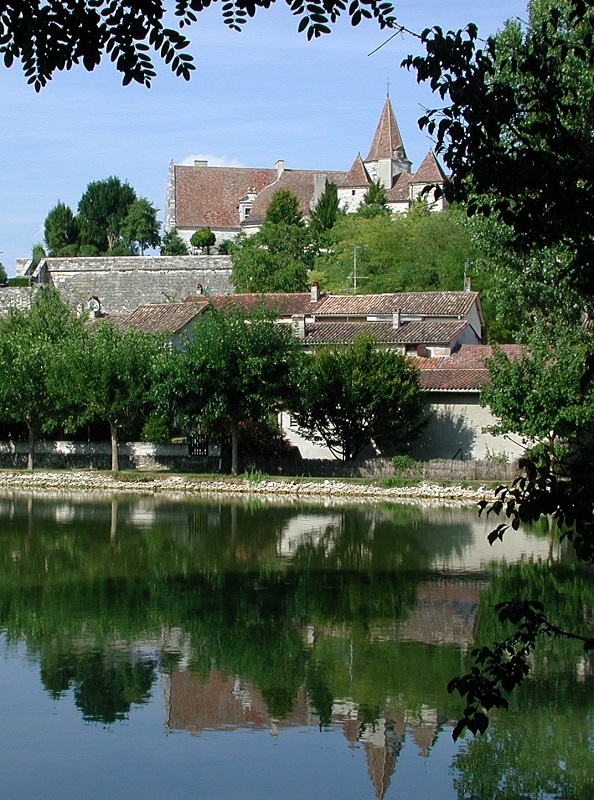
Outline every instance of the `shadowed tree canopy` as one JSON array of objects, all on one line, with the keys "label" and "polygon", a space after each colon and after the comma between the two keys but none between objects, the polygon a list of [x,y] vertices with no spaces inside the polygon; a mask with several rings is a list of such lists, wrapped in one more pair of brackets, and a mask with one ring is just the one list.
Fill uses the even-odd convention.
[{"label": "shadowed tree canopy", "polygon": [[[211,5],[211,0],[105,0],[74,0],[64,3],[41,0],[9,0],[0,11],[0,55],[8,68],[17,60],[21,62],[27,81],[38,91],[49,81],[54,73],[81,63],[89,72],[99,65],[103,56],[108,56],[122,76],[124,85],[134,81],[149,87],[156,74],[151,55],[158,55],[176,75],[188,80],[195,69],[192,56],[185,52],[191,42],[180,30],[197,21],[197,15]],[[309,40],[327,33],[342,14],[348,14],[353,25],[358,25],[363,18],[375,19],[381,28],[396,26],[391,3],[383,0],[353,0],[348,4],[342,0],[329,0],[323,3],[306,3],[302,0],[284,0],[298,20],[298,31],[305,32]],[[231,30],[240,31],[248,17],[253,17],[258,9],[267,9],[276,0],[231,0],[222,5],[222,19]],[[174,27],[167,27],[166,18],[175,20]]]}]

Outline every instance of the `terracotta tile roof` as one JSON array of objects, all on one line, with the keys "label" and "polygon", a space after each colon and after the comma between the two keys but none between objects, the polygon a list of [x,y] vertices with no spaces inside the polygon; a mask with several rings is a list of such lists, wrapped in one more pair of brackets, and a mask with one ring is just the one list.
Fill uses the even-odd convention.
[{"label": "terracotta tile roof", "polygon": [[254,201],[248,223],[260,221],[265,218],[268,206],[274,193],[281,188],[287,189],[299,199],[301,212],[304,216],[308,216],[314,199],[314,187],[315,177],[319,175],[325,175],[328,181],[340,185],[346,175],[345,171],[298,170],[291,170],[285,169],[278,179],[261,190]]},{"label": "terracotta tile roof", "polygon": [[[451,355],[445,362],[443,366],[447,369],[479,369],[484,368],[484,360],[492,356],[493,348],[489,345],[463,344],[457,352]],[[523,350],[523,346],[515,344],[504,344],[498,346],[509,358],[513,359],[521,357]]]},{"label": "terracotta tile roof", "polygon": [[404,148],[403,143],[389,98],[387,98],[383,107],[371,146],[369,152],[365,161],[367,162],[393,158],[394,151],[400,149],[404,156]]},{"label": "terracotta tile roof", "polygon": [[419,168],[414,174],[411,181],[413,183],[431,184],[434,183],[440,184],[446,181],[447,177],[436,158],[432,150],[429,150]]},{"label": "terracotta tile roof", "polygon": [[306,325],[305,345],[340,344],[345,344],[349,343],[362,334],[371,334],[377,344],[419,345],[417,344],[438,345],[449,344],[467,326],[465,322],[452,321],[450,322],[413,322],[402,325],[398,328],[394,328],[390,323],[374,322],[347,323],[321,322]]},{"label": "terracotta tile roof", "polygon": [[[420,384],[421,388],[427,391],[478,391],[481,387],[487,383],[489,374],[487,369],[439,369],[426,369],[420,371]],[[417,359],[415,362],[424,360],[422,359]]]},{"label": "terracotta tile roof", "polygon": [[214,228],[239,228],[238,201],[251,189],[259,192],[276,179],[276,170],[248,168],[195,166],[175,166],[175,187],[176,227],[184,227],[197,228],[206,226]]},{"label": "terracotta tile roof", "polygon": [[401,173],[397,177],[395,182],[391,189],[386,191],[386,201],[389,203],[408,203],[410,199],[410,186],[413,176],[411,173]]},{"label": "terracotta tile roof", "polygon": [[[477,391],[488,382],[489,373],[483,362],[492,355],[493,348],[488,345],[479,345],[463,344],[457,352],[443,358],[419,358],[414,361],[421,370],[421,387],[428,391]],[[524,350],[520,345],[510,344],[498,346],[509,358],[519,358]]]},{"label": "terracotta tile roof", "polygon": [[[283,316],[291,316],[295,314],[310,314],[316,303],[312,303],[310,292],[305,293],[249,293],[225,295],[216,295],[202,298],[214,308],[220,309],[230,305],[239,306],[247,311],[263,306],[268,311]],[[191,301],[193,298],[187,298],[185,302]]]},{"label": "terracotta tile roof", "polygon": [[146,333],[162,333],[167,331],[174,334],[181,330],[201,314],[209,304],[205,299],[203,302],[187,303],[173,303],[149,304],[141,306],[129,315],[126,320],[120,323],[119,327],[123,328],[134,327]]},{"label": "terracotta tile roof", "polygon": [[478,299],[478,292],[416,292],[358,295],[325,295],[313,310],[317,317],[332,316],[382,314],[390,314],[398,310],[405,314],[410,314],[422,316],[465,317]]},{"label": "terracotta tile roof", "polygon": [[349,171],[341,184],[341,188],[366,188],[371,184],[371,180],[366,169],[359,153]]}]

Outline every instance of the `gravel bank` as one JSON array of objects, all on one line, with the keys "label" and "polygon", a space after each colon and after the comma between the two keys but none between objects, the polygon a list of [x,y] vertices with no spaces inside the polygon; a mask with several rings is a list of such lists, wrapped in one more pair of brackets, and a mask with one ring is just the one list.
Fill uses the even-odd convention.
[{"label": "gravel bank", "polygon": [[108,474],[89,471],[66,471],[62,472],[0,472],[0,488],[24,491],[48,490],[69,492],[76,491],[114,493],[119,492],[149,494],[160,493],[190,495],[267,495],[295,497],[350,498],[368,500],[432,500],[455,501],[466,504],[475,503],[482,499],[492,498],[492,490],[485,487],[467,488],[460,486],[442,486],[423,482],[411,487],[388,488],[379,486],[346,483],[338,480],[311,481],[271,480],[249,480],[245,478],[193,479],[177,475],[142,476],[135,480],[132,475],[126,479],[118,479]]}]

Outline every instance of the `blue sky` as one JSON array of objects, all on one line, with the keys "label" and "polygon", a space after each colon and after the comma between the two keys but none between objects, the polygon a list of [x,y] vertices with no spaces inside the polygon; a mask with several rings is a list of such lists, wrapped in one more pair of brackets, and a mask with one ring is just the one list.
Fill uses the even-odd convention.
[{"label": "blue sky", "polygon": [[[416,167],[432,144],[416,125],[423,108],[434,102],[426,88],[417,86],[414,76],[399,67],[401,60],[417,46],[411,37],[397,37],[373,55],[368,54],[389,37],[370,22],[351,29],[345,19],[328,37],[310,42],[296,32],[297,22],[284,4],[255,16],[240,34],[227,30],[220,18],[220,6],[209,9],[189,31],[197,68],[190,83],[172,76],[165,65],[156,61],[158,74],[151,89],[135,86],[121,87],[121,79],[107,61],[91,74],[80,68],[57,75],[39,95],[27,85],[18,64],[7,70],[0,66],[1,126],[3,164],[0,196],[0,260],[13,275],[16,257],[30,257],[32,244],[42,240],[44,217],[59,199],[74,208],[88,183],[114,174],[129,182],[141,196],[149,198],[163,213],[169,160],[179,163],[200,155],[215,163],[272,168],[277,159],[284,159],[287,168],[348,169],[359,150],[365,157],[385,98],[387,81],[408,156]],[[396,5],[399,22],[416,31],[437,24],[449,30],[475,21],[484,36],[500,28],[505,18],[525,16],[525,0],[474,0],[402,0]]]}]

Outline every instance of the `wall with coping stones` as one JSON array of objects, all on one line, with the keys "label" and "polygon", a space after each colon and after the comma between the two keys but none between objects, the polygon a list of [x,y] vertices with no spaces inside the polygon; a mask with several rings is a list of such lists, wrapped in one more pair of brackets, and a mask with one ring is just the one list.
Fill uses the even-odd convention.
[{"label": "wall with coping stones", "polygon": [[104,313],[129,313],[142,304],[175,301],[179,301],[196,292],[200,284],[207,294],[225,294],[233,291],[230,279],[232,266],[230,256],[152,256],[73,258],[50,258],[42,260],[30,273],[41,283],[55,286],[65,301],[74,306],[85,305],[90,296],[99,297]]},{"label": "wall with coping stones", "polygon": [[32,290],[28,287],[0,287],[0,314],[6,314],[11,307],[21,309],[29,309],[31,302]]},{"label": "wall with coping stones", "polygon": [[[156,470],[169,471],[216,472],[220,471],[220,459],[216,457],[188,456],[188,444],[154,444],[141,442],[121,443],[118,448],[120,469]],[[111,448],[109,442],[36,442],[35,447],[35,468],[70,469],[94,469],[109,470],[111,466]],[[0,445],[0,468],[27,468],[28,443],[23,442],[2,441]]]}]

